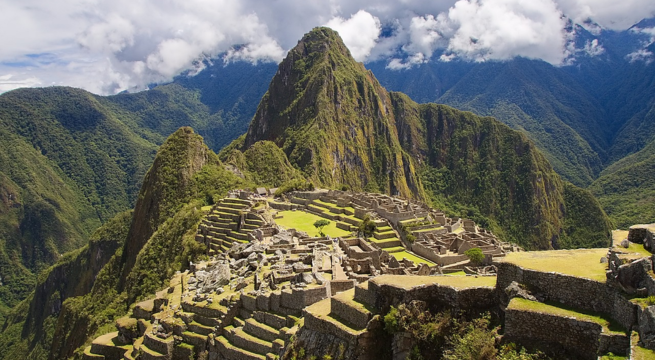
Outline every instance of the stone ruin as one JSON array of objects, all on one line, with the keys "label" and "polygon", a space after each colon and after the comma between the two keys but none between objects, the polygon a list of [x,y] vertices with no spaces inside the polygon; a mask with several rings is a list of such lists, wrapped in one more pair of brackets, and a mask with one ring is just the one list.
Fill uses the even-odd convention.
[{"label": "stone ruin", "polygon": [[[273,359],[282,355],[292,337],[304,325],[316,334],[331,334],[318,343],[331,344],[325,349],[336,357],[351,358],[362,349],[356,344],[371,334],[365,332],[373,313],[367,308],[376,302],[366,298],[366,284],[382,276],[419,276],[440,275],[452,270],[476,271],[466,268],[466,262],[447,264],[434,256],[454,257],[472,246],[481,247],[489,257],[503,254],[492,234],[477,228],[471,220],[449,218],[419,202],[376,194],[359,194],[337,191],[297,192],[275,199],[265,197],[266,189],[258,189],[257,193],[237,190],[215,204],[197,229],[196,240],[206,246],[209,260],[191,265],[189,271],[175,275],[168,288],[158,293],[156,298],[137,304],[131,316],[117,321],[117,331],[98,338],[85,350],[84,359],[93,359]],[[351,237],[311,237],[304,232],[279,227],[275,222],[284,210],[306,211],[335,222],[338,228],[351,232]],[[377,227],[368,239],[358,236],[357,227],[368,214]],[[447,252],[443,255],[440,247],[447,243]],[[423,251],[416,245],[429,249]]]}]

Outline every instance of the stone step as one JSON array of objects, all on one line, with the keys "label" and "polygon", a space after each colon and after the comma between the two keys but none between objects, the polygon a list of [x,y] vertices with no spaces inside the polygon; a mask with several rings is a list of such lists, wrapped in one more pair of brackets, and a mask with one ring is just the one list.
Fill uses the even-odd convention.
[{"label": "stone step", "polygon": [[[231,220],[228,222],[232,222],[237,221],[240,219],[240,214],[236,214],[229,212],[225,212],[224,210],[226,209],[222,208],[221,209],[217,209],[212,215],[222,219],[226,219]],[[232,210],[234,209],[229,209]]]},{"label": "stone step", "polygon": [[149,331],[147,331],[143,339],[143,346],[145,346],[151,350],[160,354],[166,354],[170,355],[172,352],[174,344],[174,340],[172,336],[170,336],[166,339],[162,339],[153,334]]},{"label": "stone step", "polygon": [[211,334],[213,331],[213,327],[206,326],[195,321],[194,321],[188,324],[188,331],[198,334],[207,335]]},{"label": "stone step", "polygon": [[354,226],[354,227],[358,227],[362,220],[358,219],[353,217],[341,216],[341,219],[342,221]]},{"label": "stone step", "polygon": [[264,355],[272,351],[272,343],[258,338],[246,333],[242,328],[236,328],[229,326],[224,329],[224,334],[229,341],[235,346],[251,352],[259,354]]},{"label": "stone step", "polygon": [[279,330],[262,323],[253,318],[245,320],[245,324],[243,330],[247,333],[257,338],[271,342],[279,337]]},{"label": "stone step", "polygon": [[248,217],[245,221],[246,224],[253,225],[262,226],[264,223],[264,221],[258,218],[252,218]]},{"label": "stone step", "polygon": [[128,350],[129,346],[122,344],[118,342],[118,332],[116,331],[101,336],[93,340],[89,353],[98,355],[102,355],[109,360],[114,359],[118,359],[122,358],[124,353]]},{"label": "stone step", "polygon": [[371,241],[377,245],[379,247],[384,249],[396,247],[401,246],[401,243],[399,239],[394,237],[395,238],[383,240],[377,240],[371,239]]},{"label": "stone step", "polygon": [[380,232],[376,232],[373,234],[375,239],[381,240],[393,238],[396,238],[396,234],[395,231],[391,230],[392,231]]},{"label": "stone step", "polygon": [[133,310],[133,317],[140,319],[150,320],[152,315],[154,312],[154,300],[152,299],[138,303]]},{"label": "stone step", "polygon": [[231,208],[227,207],[220,206],[216,209],[219,214],[228,214],[240,216],[241,212],[241,210]]},{"label": "stone step", "polygon": [[221,321],[220,320],[215,318],[207,317],[197,314],[193,314],[193,320],[198,323],[208,327],[215,327],[219,325],[220,325]]},{"label": "stone step", "polygon": [[374,294],[369,288],[369,282],[367,281],[357,285],[355,288],[354,299],[359,302],[370,306],[374,306],[375,299],[374,298]]},{"label": "stone step", "polygon": [[212,215],[208,217],[209,223],[214,226],[227,224],[231,222],[231,218],[225,218],[218,216]]},{"label": "stone step", "polygon": [[259,322],[267,325],[278,330],[288,325],[287,317],[268,312],[256,311],[253,313],[253,317]]},{"label": "stone step", "polygon": [[252,201],[244,199],[234,198],[225,198],[220,200],[220,203],[227,203],[240,204],[249,207],[253,205],[252,202]]},{"label": "stone step", "polygon": [[160,353],[154,350],[149,348],[144,344],[143,344],[140,349],[140,354],[139,359],[144,360],[169,360],[170,356],[169,355]]},{"label": "stone step", "polygon": [[200,315],[205,317],[212,318],[221,318],[227,314],[227,308],[224,307],[215,303],[207,307],[198,305],[198,303],[195,303],[189,300],[184,300],[181,305],[184,311]]},{"label": "stone step", "polygon": [[174,347],[173,354],[173,359],[193,359],[194,357],[195,352],[196,354],[195,348],[193,345],[182,342],[181,342]]},{"label": "stone step", "polygon": [[251,230],[257,229],[261,227],[261,225],[254,224],[250,224],[247,223],[243,224],[242,229],[246,229]]},{"label": "stone step", "polygon": [[195,333],[187,331],[186,331],[182,333],[182,335],[183,341],[198,348],[203,349],[206,345],[208,336],[204,335]]},{"label": "stone step", "polygon": [[326,209],[315,205],[309,204],[308,206],[307,204],[307,209],[312,211],[316,213],[323,213]]},{"label": "stone step", "polygon": [[224,336],[220,336],[216,338],[216,343],[219,350],[224,359],[229,360],[266,360],[266,356],[254,353],[238,347],[234,345]]},{"label": "stone step", "polygon": [[313,304],[303,310],[304,320],[304,326],[308,329],[330,334],[346,341],[352,341],[356,343],[357,339],[365,330],[356,329],[338,319],[331,315],[331,299],[329,298]]},{"label": "stone step", "polygon": [[248,235],[241,232],[234,231],[230,231],[227,235],[238,240],[247,241],[248,239]]},{"label": "stone step", "polygon": [[85,360],[105,360],[105,356],[104,355],[96,354],[91,352],[91,346],[87,346],[84,351],[82,359]]},{"label": "stone step", "polygon": [[249,207],[249,206],[243,204],[239,204],[226,202],[222,202],[219,206],[225,208],[229,208],[237,210],[243,210]]},{"label": "stone step", "polygon": [[245,325],[245,321],[239,317],[235,317],[233,320],[233,325],[235,328],[238,327],[243,327]]},{"label": "stone step", "polygon": [[365,329],[369,321],[372,317],[372,312],[361,303],[354,300],[355,293],[355,289],[353,288],[340,293],[331,298],[331,314],[335,317],[349,324],[354,328],[361,329]]},{"label": "stone step", "polygon": [[141,347],[143,342],[144,337],[142,336],[138,338],[137,338],[134,343],[131,351],[127,350],[123,356],[123,360],[135,360],[138,356]]}]

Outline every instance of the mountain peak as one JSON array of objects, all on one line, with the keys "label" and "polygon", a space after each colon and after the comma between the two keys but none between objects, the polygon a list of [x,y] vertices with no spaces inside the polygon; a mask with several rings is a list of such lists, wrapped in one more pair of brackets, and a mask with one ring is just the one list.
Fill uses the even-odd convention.
[{"label": "mountain peak", "polygon": [[303,37],[298,43],[296,47],[291,50],[306,55],[324,53],[337,52],[348,57],[352,57],[349,50],[337,32],[331,28],[323,27],[316,27],[306,34]]}]

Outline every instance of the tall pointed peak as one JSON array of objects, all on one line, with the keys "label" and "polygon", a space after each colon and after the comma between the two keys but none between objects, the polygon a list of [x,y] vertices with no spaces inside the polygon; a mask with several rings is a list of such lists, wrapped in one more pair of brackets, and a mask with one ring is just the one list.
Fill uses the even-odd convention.
[{"label": "tall pointed peak", "polygon": [[291,51],[297,54],[308,56],[322,53],[337,52],[348,57],[352,58],[350,52],[339,35],[336,31],[326,27],[316,27],[306,34],[303,37]]}]

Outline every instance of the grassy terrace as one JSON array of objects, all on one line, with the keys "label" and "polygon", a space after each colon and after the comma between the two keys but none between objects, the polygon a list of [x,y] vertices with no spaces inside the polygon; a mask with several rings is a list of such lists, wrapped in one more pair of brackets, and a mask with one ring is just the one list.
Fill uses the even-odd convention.
[{"label": "grassy terrace", "polygon": [[612,320],[598,313],[576,310],[571,310],[559,304],[551,304],[532,301],[516,297],[511,300],[508,309],[520,310],[555,315],[565,317],[571,317],[579,320],[593,322],[602,326],[605,331],[614,332],[625,332],[625,329]]},{"label": "grassy terrace", "polygon": [[496,277],[494,276],[477,277],[471,276],[415,276],[393,275],[382,275],[369,280],[379,285],[391,285],[403,288],[404,289],[410,289],[417,286],[436,284],[453,287],[457,289],[464,289],[474,287],[495,287],[496,283]]},{"label": "grassy terrace", "polygon": [[600,259],[607,254],[607,249],[604,248],[600,249],[555,250],[549,251],[519,252],[509,253],[499,261],[515,264],[524,268],[546,272],[554,272],[593,280],[603,282],[606,280],[606,264],[600,263]]},{"label": "grassy terrace", "polygon": [[627,238],[628,234],[628,230],[613,230],[612,233],[613,246],[624,252],[636,253],[642,256],[646,256],[647,257],[652,255],[652,253],[645,249],[642,244],[630,243],[627,249],[620,247],[620,243],[622,240]]},{"label": "grassy terrace", "polygon": [[[293,228],[297,230],[306,232],[309,236],[318,237],[320,232],[313,226],[314,222],[325,218],[323,218],[313,214],[302,211],[282,211],[277,214],[284,217],[280,219],[275,219],[276,224],[288,229]],[[330,221],[330,224],[323,229],[324,233],[332,237],[346,237],[352,234],[351,232],[336,228],[336,221]]]},{"label": "grassy terrace", "polygon": [[[655,360],[655,351],[641,347],[637,345],[632,348],[632,359],[637,360]],[[631,340],[633,344],[637,344],[639,337],[638,333],[635,330],[632,334],[632,339]]]},{"label": "grassy terrace", "polygon": [[406,251],[402,251],[400,252],[390,253],[390,255],[394,256],[397,260],[401,261],[403,258],[407,258],[407,259],[412,261],[416,264],[425,263],[430,266],[434,266],[435,265],[433,262],[420,258],[413,254]]}]

